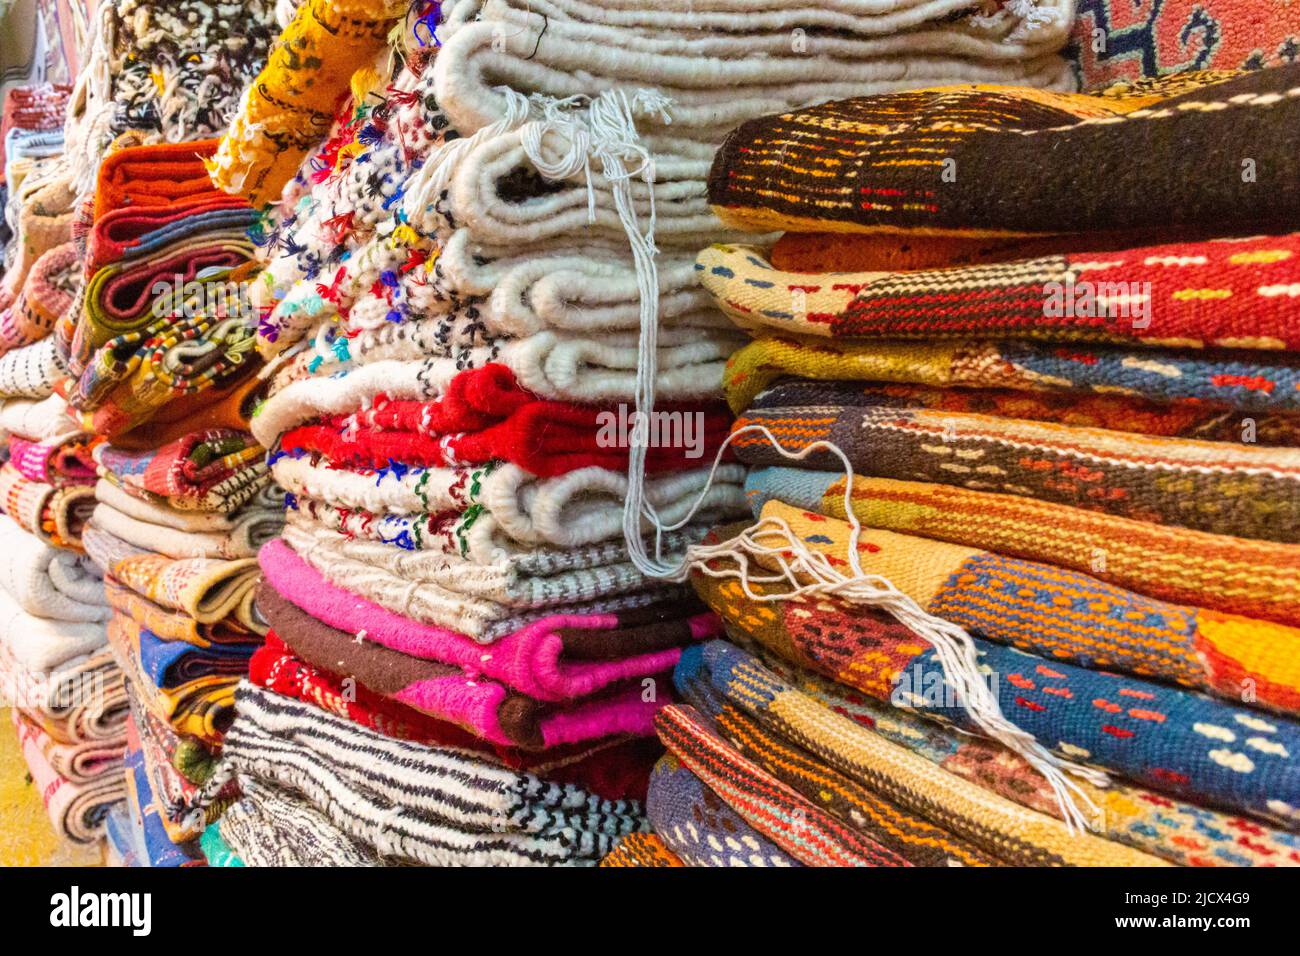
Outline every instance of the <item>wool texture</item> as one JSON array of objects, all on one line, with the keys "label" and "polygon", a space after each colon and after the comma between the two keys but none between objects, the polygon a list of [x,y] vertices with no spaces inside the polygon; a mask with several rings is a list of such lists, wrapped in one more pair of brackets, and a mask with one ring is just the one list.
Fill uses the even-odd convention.
[{"label": "wool texture", "polygon": [[[1062,756],[1116,772],[1138,783],[1196,803],[1205,803],[1295,826],[1287,755],[1295,748],[1290,737],[1300,729],[1292,720],[1155,682],[1092,667],[1118,666],[1121,662],[1062,646],[1065,656],[1039,657],[984,639],[1004,626],[1046,632],[1058,621],[1066,625],[1062,640],[1083,621],[1063,605],[1035,604],[1033,619],[1017,612],[971,615],[963,598],[947,599],[951,587],[978,590],[983,582],[979,573],[950,575],[920,560],[907,568],[890,563],[902,554],[886,544],[877,553],[864,541],[863,562],[904,587],[944,597],[924,602],[930,611],[971,631],[982,671],[997,675],[990,689],[1016,725]],[[796,604],[819,635],[849,634],[844,643],[827,641],[826,654],[835,646],[851,661],[859,661],[859,646],[871,647],[874,664],[854,663],[834,677],[875,697],[966,729],[973,727],[961,705],[946,696],[935,649],[889,617],[868,615],[840,600],[826,600],[811,608]],[[763,514],[788,518],[808,545],[833,557],[847,539],[848,525],[820,515],[810,517],[772,501]],[[790,609],[777,605],[767,613],[739,620],[731,613],[724,615],[729,625],[755,632],[788,616]],[[1002,596],[1031,602],[1031,591],[1000,591]],[[1251,686],[1238,684],[1236,699],[1249,698]],[[1045,628],[1041,619],[1044,613],[1056,616]]]},{"label": "wool texture", "polygon": [[[1150,597],[1294,626],[1300,623],[1300,603],[1292,588],[1300,553],[1295,546],[1207,533],[1100,514],[1092,511],[1025,498],[928,483],[853,475],[849,508],[866,527],[929,538],[1080,572],[1106,583]],[[773,499],[832,517],[846,519],[844,474],[785,468],[757,468],[751,474],[747,487],[754,510]]]},{"label": "wool texture", "polygon": [[[1166,229],[1250,235],[1294,223],[1300,199],[1283,131],[1293,128],[1300,113],[1300,64],[1247,73],[1189,72],[1122,85],[1090,95],[993,86],[946,87],[843,100],[741,123],[720,148],[709,177],[709,199],[722,221],[733,228],[867,232],[883,231],[975,236]],[[1022,170],[1011,193],[988,185],[1008,180],[1008,170]],[[1060,197],[1068,193],[1087,198],[1063,216]],[[1244,155],[1256,160],[1257,175],[1242,176]],[[1135,154],[1147,159],[1138,169],[1124,159]],[[1179,146],[1190,141],[1201,147],[1192,151]]]},{"label": "wool texture", "polygon": [[[1238,537],[1296,543],[1300,534],[1300,450],[1288,447],[1149,436],[1137,433],[929,409],[895,409],[867,405],[840,409],[822,406],[754,409],[739,416],[736,426],[766,425],[788,449],[803,450],[822,440],[841,448],[854,469],[876,478],[919,479],[977,490],[1015,495],[1143,521]],[[750,465],[778,465],[785,460],[760,433],[749,433],[734,440],[737,456]],[[828,451],[813,450],[805,462],[816,469],[843,468],[841,460]]]},{"label": "wool texture", "polygon": [[1300,276],[1300,233],[1232,241],[1217,240],[1143,245],[1104,254],[1085,252],[1016,259],[994,264],[899,272],[842,272],[828,269],[812,274],[779,271],[753,246],[713,245],[699,254],[696,267],[702,284],[736,324],[772,328],[779,332],[842,339],[932,340],[973,336],[1038,342],[1140,344],[1156,347],[1295,350],[1300,340],[1293,332],[1297,311],[1291,290]]},{"label": "wool texture", "polygon": [[758,394],[783,375],[822,380],[855,380],[939,387],[986,388],[1124,395],[1162,403],[1201,402],[1211,406],[1248,412],[1294,414],[1300,407],[1300,364],[1289,354],[1175,350],[1155,354],[1144,348],[1040,345],[1036,343],[971,340],[931,343],[896,342],[856,343],[764,335],[739,350],[728,360],[723,385],[730,408],[739,413]]},{"label": "wool texture", "polygon": [[[318,710],[243,684],[236,697],[239,717],[226,738],[221,766],[208,788],[230,775],[296,791],[336,826],[387,856],[435,865],[520,865],[593,864],[610,851],[618,838],[643,826],[641,806],[633,801],[606,801],[571,785],[559,785],[487,764],[456,752],[380,737]],[[400,764],[400,776],[390,769]]]},{"label": "wool texture", "polygon": [[612,852],[601,861],[600,867],[682,867],[686,865],[671,851],[661,837],[653,833],[632,833],[620,840]]}]

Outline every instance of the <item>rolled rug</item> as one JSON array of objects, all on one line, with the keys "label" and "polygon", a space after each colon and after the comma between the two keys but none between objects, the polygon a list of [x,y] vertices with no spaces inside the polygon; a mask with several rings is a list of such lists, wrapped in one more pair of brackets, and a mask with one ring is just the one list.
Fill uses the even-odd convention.
[{"label": "rolled rug", "polygon": [[[321,579],[307,564],[280,549],[268,548],[264,559],[267,576],[259,588],[258,606],[282,638],[296,648],[295,633],[317,631],[313,621],[337,634],[365,635],[357,647],[373,644],[398,654],[460,669],[467,675],[499,681],[536,699],[559,702],[589,696],[622,681],[654,676],[673,666],[681,646],[717,635],[718,623],[697,606],[666,603],[608,615],[552,615],[495,643],[490,654],[484,654],[482,645],[457,632],[410,622]],[[323,632],[321,641],[334,636]]]},{"label": "rolled rug", "polygon": [[[626,475],[596,467],[579,469],[556,478],[540,479],[515,465],[492,463],[479,468],[429,469],[392,465],[374,472],[339,469],[313,458],[272,455],[271,468],[274,480],[296,498],[313,498],[337,508],[398,515],[475,514],[475,522],[456,531],[463,557],[477,556],[497,547],[497,539],[508,538],[518,543],[573,548],[620,537],[627,489]],[[744,467],[733,463],[720,465],[709,485],[709,470],[695,469],[646,478],[646,495],[666,525],[684,518],[699,497],[701,506],[696,516],[703,522],[710,516],[747,511],[742,487]]]},{"label": "rolled rug", "polygon": [[165,142],[121,148],[108,153],[97,165],[93,222],[100,223],[116,211],[129,208],[137,214],[180,208],[198,201],[207,201],[219,196],[208,177],[203,161],[216,150],[217,140],[208,139],[186,142]]},{"label": "rolled rug", "polygon": [[[997,676],[990,688],[1006,718],[1060,756],[1081,761],[1192,802],[1218,806],[1295,826],[1294,807],[1300,802],[1286,757],[1300,728],[1294,720],[1109,670],[1124,664],[1119,654],[1073,650],[1062,644],[1065,657],[1040,658],[983,638],[1001,626],[1050,631],[1060,625],[1062,642],[1092,621],[1085,602],[1078,610],[1054,600],[1053,579],[1045,578],[1017,592],[1000,589],[999,598],[1024,600],[1027,611],[980,613],[978,625],[958,600],[931,601],[952,587],[977,591],[994,579],[978,572],[951,574],[936,564],[897,562],[902,550],[869,531],[862,552],[864,565],[923,596],[926,608],[970,631],[983,673]],[[800,626],[841,629],[877,647],[882,664],[860,674],[837,667],[835,678],[880,699],[971,731],[975,727],[963,705],[946,694],[942,669],[931,645],[891,618],[874,618],[841,599],[827,599],[810,608],[804,603],[792,606],[806,615]],[[848,536],[848,524],[769,502],[764,515],[790,521],[795,534],[813,550],[834,558]],[[764,644],[763,627],[780,624],[792,607],[776,603],[769,614],[748,619],[726,614],[726,623]],[[1248,682],[1237,684],[1238,700],[1251,700],[1255,688]],[[759,540],[772,544],[776,538],[760,531]],[[858,652],[846,649],[838,652],[855,661]]]},{"label": "rolled rug", "polygon": [[647,801],[647,817],[656,837],[662,840],[668,853],[687,866],[802,867],[802,863],[787,853],[752,826],[671,754],[665,754],[653,770]]},{"label": "rolled rug", "polygon": [[[381,737],[317,709],[243,684],[237,694],[238,719],[225,740],[221,767],[205,789],[224,784],[229,775],[293,790],[352,837],[393,856],[433,865],[516,865],[595,864],[626,833],[643,828],[642,810],[636,801],[605,801],[571,785],[551,784],[537,777],[496,767],[457,753]],[[387,770],[395,766],[403,768],[399,776]]]},{"label": "rolled rug", "polygon": [[[879,231],[975,236],[1166,229],[1249,235],[1294,227],[1300,203],[1293,173],[1295,158],[1282,148],[1282,131],[1294,128],[1300,103],[1295,94],[1300,65],[1243,73],[1185,72],[1082,96],[1007,86],[971,86],[858,97],[745,122],[732,132],[719,151],[709,179],[709,199],[722,221],[733,228],[864,232]],[[824,170],[818,161],[833,139],[844,158]],[[1005,182],[1008,169],[1035,171],[1035,175],[1016,176],[1008,189],[991,189],[989,183]],[[893,159],[923,144],[928,157],[914,163]],[[835,131],[846,127],[864,131],[845,148]],[[1141,170],[1129,168],[1120,156],[1147,156]],[[1059,199],[1067,193],[1082,197],[1066,214]],[[785,146],[780,164],[768,160],[774,142]],[[1182,142],[1206,143],[1207,151],[1180,149]],[[957,127],[950,122],[956,111],[968,119]],[[1053,160],[1066,153],[1076,161],[1064,165]]]},{"label": "rolled rug", "polygon": [[1290,353],[1175,350],[1154,353],[1147,348],[1062,346],[976,340],[932,343],[895,342],[855,343],[763,335],[730,357],[722,383],[732,411],[741,412],[758,394],[783,376],[835,381],[866,381],[940,387],[981,388],[1124,395],[1162,403],[1199,402],[1229,410],[1266,414],[1300,411],[1300,361]]},{"label": "rolled rug", "polygon": [[56,773],[45,752],[46,736],[31,724],[23,721],[15,715],[23,756],[35,784],[42,797],[52,825],[59,835],[76,844],[91,844],[103,836],[106,815],[112,805],[124,799],[126,792],[124,777],[116,773],[102,773],[85,783],[74,783]]},{"label": "rolled rug", "polygon": [[[941,410],[819,406],[753,409],[740,415],[735,427],[764,426],[790,450],[805,450],[822,441],[841,449],[854,469],[872,477],[920,480],[1030,498],[1163,525],[1179,526],[1216,534],[1293,543],[1300,539],[1300,449],[1238,442],[1212,442]],[[734,444],[738,458],[751,465],[780,465],[789,461],[758,431],[736,437]],[[829,451],[815,449],[801,463],[816,469],[843,469],[842,459]]]},{"label": "rolled rug", "polygon": [[0,517],[0,584],[15,604],[30,615],[56,620],[76,622],[103,622],[110,616],[104,599],[102,578],[84,556],[53,548],[24,531],[8,517]]},{"label": "rolled rug", "polygon": [[13,711],[13,721],[21,741],[32,738],[55,773],[70,784],[82,786],[100,783],[99,778],[106,776],[119,776],[123,770],[124,738],[110,741],[93,740],[68,743],[60,742],[42,729],[39,722],[28,719],[18,710]]},{"label": "rolled rug", "polygon": [[[778,678],[815,701],[896,744],[914,752],[951,773],[1011,801],[1058,818],[1062,810],[1048,782],[1020,756],[991,741],[943,726],[861,694],[849,687],[792,664],[758,644],[745,643],[745,650],[718,642],[711,643],[702,656],[740,667],[751,657]],[[1300,834],[1179,800],[1115,779],[1105,789],[1077,780],[1082,792],[1101,810],[1091,822],[1097,834],[1177,864],[1193,866],[1300,866]],[[685,664],[675,674],[680,692],[722,725],[730,739],[786,748],[797,745],[759,724],[736,705],[691,678],[684,682]]]},{"label": "rolled rug", "polygon": [[[257,440],[268,447],[279,434],[323,414],[348,414],[380,393],[394,399],[425,401],[435,399],[463,369],[497,361],[510,367],[520,385],[541,397],[587,404],[630,401],[635,383],[638,350],[629,333],[613,333],[596,338],[562,339],[550,331],[511,341],[499,349],[477,350],[454,359],[435,356],[421,360],[385,360],[364,364],[329,377],[299,377],[281,384],[255,414],[249,426]],[[716,398],[725,362],[737,343],[734,337],[712,334],[682,345],[662,345],[658,350],[658,394],[663,401],[687,401]]]},{"label": "rolled rug", "polygon": [[243,628],[263,634],[265,627],[257,618],[252,605],[258,572],[255,559],[224,560],[201,558],[173,559],[151,553],[132,546],[91,524],[83,537],[88,555],[105,573],[143,597],[169,610],[186,614],[201,624],[215,624],[229,618]]},{"label": "rolled rug", "polygon": [[0,350],[6,351],[34,343],[50,334],[61,316],[72,308],[81,261],[74,243],[65,243],[45,252],[34,262],[20,293],[14,303],[0,318]]},{"label": "rolled rug", "polygon": [[[1146,596],[1294,626],[1300,624],[1300,597],[1294,585],[1300,551],[1293,545],[1231,537],[1122,518],[1037,500],[928,483],[853,475],[850,508],[865,527],[915,535],[1069,569]],[[756,468],[746,484],[755,510],[771,499],[844,520],[846,480],[842,473],[783,468]]]},{"label": "rolled rug", "polygon": [[697,260],[698,277],[722,310],[739,325],[768,327],[782,333],[856,340],[932,340],[973,336],[1012,340],[1148,345],[1152,347],[1265,349],[1295,351],[1300,339],[1293,331],[1299,309],[1289,291],[1300,277],[1300,233],[1242,239],[1150,244],[1097,254],[1081,239],[1081,251],[980,265],[900,272],[846,272],[791,273],[774,268],[758,247],[716,244],[702,251]]},{"label": "rolled rug", "polygon": [[94,506],[93,488],[88,485],[73,485],[61,488],[41,482],[35,482],[25,477],[9,462],[0,468],[0,509],[23,530],[43,542],[58,547],[82,550],[81,536]]},{"label": "rolled rug", "polygon": [[108,443],[98,446],[94,455],[103,477],[117,484],[126,491],[152,501],[165,500],[170,507],[189,510],[230,512],[250,498],[267,482],[267,470],[263,460],[265,452],[247,433],[228,428],[193,432],[164,446],[138,452],[119,449]]}]

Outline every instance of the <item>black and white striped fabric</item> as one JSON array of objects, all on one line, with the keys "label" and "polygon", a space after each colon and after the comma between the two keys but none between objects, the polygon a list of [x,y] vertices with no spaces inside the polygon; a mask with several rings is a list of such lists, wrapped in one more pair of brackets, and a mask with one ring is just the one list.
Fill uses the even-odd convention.
[{"label": "black and white striped fabric", "polygon": [[245,680],[236,693],[237,719],[225,739],[222,765],[203,790],[214,794],[234,774],[252,798],[265,785],[287,790],[314,807],[351,838],[373,848],[378,858],[421,862],[430,865],[592,865],[606,855],[621,836],[646,827],[640,802],[607,800],[572,785],[556,784],[485,762],[477,756],[385,737],[310,705],[257,688]]}]

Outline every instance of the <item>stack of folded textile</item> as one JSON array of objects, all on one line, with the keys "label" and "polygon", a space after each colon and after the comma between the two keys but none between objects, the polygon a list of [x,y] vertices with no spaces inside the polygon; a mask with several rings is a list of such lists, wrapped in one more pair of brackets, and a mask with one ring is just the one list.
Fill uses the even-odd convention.
[{"label": "stack of folded textile", "polygon": [[[1083,97],[979,86],[853,99],[745,123],[725,142],[711,174],[710,202],[731,227],[789,230],[772,250],[716,245],[698,257],[700,279],[724,311],[756,338],[732,359],[725,382],[755,518],[747,585],[734,556],[719,556],[695,584],[733,639],[687,650],[674,676],[685,703],[662,712],[658,731],[670,751],[652,781],[648,810],[658,838],[621,847],[611,864],[779,864],[1300,865],[1300,631],[1295,328],[1300,179],[1284,133],[1300,119],[1300,67],[1246,74],[1188,74]],[[1042,750],[990,740],[951,680],[955,652],[935,642],[927,614],[964,630],[1000,711]],[[896,615],[851,600],[849,588],[794,593],[793,563],[830,581],[892,582]],[[1075,765],[1074,794],[1054,791],[1028,758],[1038,752]],[[1067,795],[1091,832],[1067,831]]]},{"label": "stack of folded textile", "polygon": [[207,819],[191,813],[187,799],[203,781],[233,715],[233,692],[265,628],[253,610],[257,549],[283,526],[283,496],[271,483],[264,452],[247,430],[258,387],[252,351],[256,322],[240,284],[255,251],[247,233],[256,216],[247,204],[213,189],[203,163],[216,146],[215,140],[121,147],[104,158],[84,229],[83,290],[68,319],[55,330],[71,374],[60,386],[84,428],[104,439],[93,451],[93,512],[83,535],[87,551],[101,569],[112,616],[108,626],[110,644],[128,679],[131,713],[127,817],[110,830],[120,858],[160,867],[202,861],[196,841]]},{"label": "stack of folded textile", "polygon": [[19,708],[24,752],[42,784],[56,825],[81,841],[109,835],[112,860],[162,866],[203,860],[193,841],[204,821],[172,812],[204,780],[230,713],[233,690],[264,628],[252,612],[257,547],[282,527],[283,497],[272,489],[262,450],[247,431],[255,392],[254,329],[240,286],[252,257],[252,208],[212,188],[204,164],[217,143],[200,139],[224,128],[268,48],[273,12],[269,4],[148,3],[118,0],[100,4],[89,30],[86,64],[60,108],[62,131],[37,143],[9,137],[8,169],[18,242],[4,281],[0,344],[0,428],[10,440],[0,482],[14,564],[4,583],[14,600],[6,612],[4,669],[33,705]]},{"label": "stack of folded textile", "polygon": [[[1014,80],[1051,88],[1072,83],[1058,50],[1073,18],[1072,4],[1046,5],[1032,17],[982,16],[972,3],[871,15],[722,1],[682,6],[680,24],[665,29],[663,9],[548,1],[543,7],[498,1],[428,4],[401,24],[401,69],[381,77],[390,53],[379,42],[396,12],[384,4],[321,4],[326,20],[350,11],[349,31],[323,32],[304,9],[286,32],[316,54],[309,67],[274,56],[210,164],[215,183],[255,202],[279,199],[265,214],[259,350],[276,366],[252,427],[289,502],[284,539],[264,546],[258,607],[272,628],[238,708],[212,792],[236,782],[245,794],[224,816],[219,832],[243,861],[305,861],[305,837],[332,833],[339,862],[593,862],[621,831],[641,828],[638,804],[581,823],[582,838],[563,853],[532,842],[523,854],[510,823],[424,799],[418,772],[373,780],[308,732],[319,718],[285,696],[333,710],[358,748],[441,776],[468,760],[483,774],[509,773],[511,790],[579,786],[587,801],[641,796],[647,780],[654,716],[671,696],[665,677],[685,646],[713,635],[716,621],[678,587],[654,582],[629,558],[623,541],[629,465],[661,520],[679,525],[656,542],[663,558],[677,558],[715,522],[743,511],[739,466],[724,461],[709,489],[709,465],[730,423],[716,383],[741,337],[695,285],[693,257],[702,240],[724,234],[706,202],[705,179],[714,148],[735,121],[853,90],[890,90],[965,78]],[[663,251],[653,285],[627,242],[640,240],[637,217],[654,222],[654,243]],[[645,351],[660,403],[652,420],[634,416]],[[345,92],[352,92],[322,144],[305,135],[329,121],[330,91]],[[617,123],[644,125],[643,144],[596,142],[590,134],[621,136]],[[376,826],[375,809],[388,806],[405,829],[398,835]],[[639,332],[647,310],[658,324],[656,349]],[[268,747],[275,734],[290,736],[292,748]]]}]

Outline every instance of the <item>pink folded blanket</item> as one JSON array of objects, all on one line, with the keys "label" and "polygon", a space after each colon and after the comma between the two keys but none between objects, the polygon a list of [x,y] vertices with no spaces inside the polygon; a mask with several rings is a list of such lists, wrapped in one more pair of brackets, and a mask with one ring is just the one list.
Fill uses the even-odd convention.
[{"label": "pink folded blanket", "polygon": [[720,634],[722,625],[716,616],[693,604],[659,605],[607,614],[547,616],[487,646],[449,629],[412,621],[334,585],[278,538],[262,547],[258,559],[264,574],[263,595],[268,589],[330,627],[411,656],[458,667],[471,679],[477,676],[499,681],[524,695],[546,701],[561,701],[590,696],[617,682],[652,675],[673,667],[681,646]]}]

